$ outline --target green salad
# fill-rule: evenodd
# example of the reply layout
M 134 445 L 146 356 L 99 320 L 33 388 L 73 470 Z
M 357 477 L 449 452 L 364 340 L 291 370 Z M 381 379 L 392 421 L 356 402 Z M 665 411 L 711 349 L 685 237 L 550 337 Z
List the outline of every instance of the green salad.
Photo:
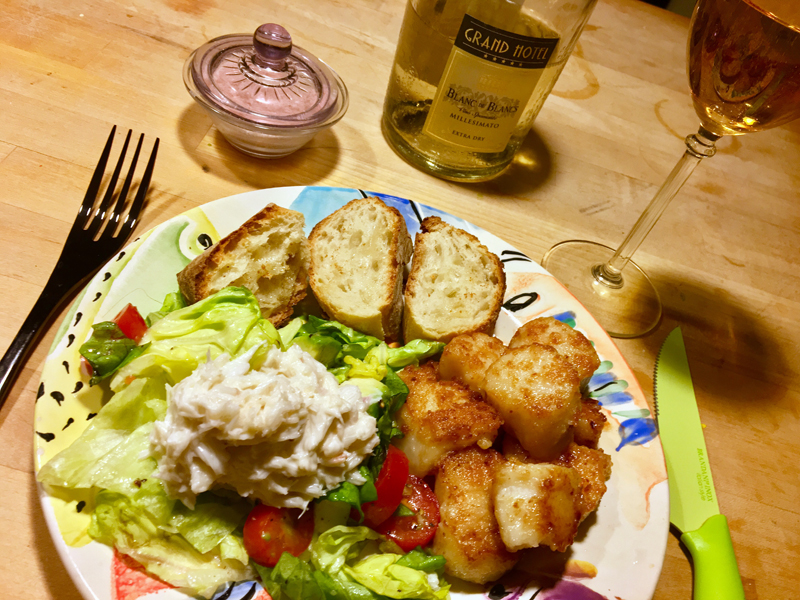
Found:
M 311 316 L 297 317 L 278 331 L 262 315 L 256 299 L 247 289 L 231 287 L 187 307 L 179 293 L 168 295 L 161 310 L 147 316 L 147 328 L 139 344 L 131 341 L 114 323 L 95 324 L 93 336 L 80 350 L 93 369 L 92 384 L 107 386 L 111 397 L 77 440 L 43 466 L 37 476 L 41 483 L 67 491 L 71 489 L 92 490 L 95 499 L 86 506 L 92 513 L 88 534 L 95 540 L 113 547 L 142 564 L 151 574 L 191 594 L 211 596 L 222 583 L 260 578 L 274 599 L 378 600 L 384 598 L 418 598 L 431 600 L 447 598 L 449 586 L 440 577 L 445 560 L 418 548 L 406 552 L 385 536 L 363 524 L 362 506 L 377 499 L 376 484 L 393 438 L 401 434 L 394 417 L 409 391 L 395 371 L 441 352 L 443 343 L 415 340 L 397 349 L 338 323 Z M 158 462 L 151 454 L 150 438 L 155 423 L 166 418 L 169 390 L 194 372 L 200 365 L 227 353 L 233 359 L 253 350 L 250 362 L 256 365 L 272 347 L 284 349 L 298 345 L 325 366 L 337 381 L 357 384 L 363 396 L 374 399 L 367 410 L 376 420 L 379 443 L 358 469 L 365 483 L 359 486 L 346 481 L 313 502 L 313 536 L 309 545 L 298 557 L 286 551 L 272 568 L 257 564 L 248 553 L 243 538 L 244 524 L 257 502 L 224 488 L 199 493 L 193 510 L 168 495 L 157 476 Z

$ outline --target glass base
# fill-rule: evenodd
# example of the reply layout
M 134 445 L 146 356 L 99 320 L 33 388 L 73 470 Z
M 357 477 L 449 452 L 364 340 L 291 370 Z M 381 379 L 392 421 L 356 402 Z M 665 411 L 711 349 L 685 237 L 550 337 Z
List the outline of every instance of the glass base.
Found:
M 543 257 L 541 263 L 544 268 L 570 290 L 595 318 L 611 337 L 630 338 L 642 336 L 654 330 L 660 321 L 662 310 L 661 302 L 657 291 L 644 271 L 630 260 L 622 273 L 622 285 L 610 287 L 593 273 L 594 268 L 606 262 L 614 255 L 615 249 L 591 241 L 569 240 L 553 246 Z

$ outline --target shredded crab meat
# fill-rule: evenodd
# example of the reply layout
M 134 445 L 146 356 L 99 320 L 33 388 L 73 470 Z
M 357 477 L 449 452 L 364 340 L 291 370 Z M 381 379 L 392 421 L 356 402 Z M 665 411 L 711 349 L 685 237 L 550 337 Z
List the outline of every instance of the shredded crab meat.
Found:
M 155 425 L 151 438 L 151 453 L 158 461 L 158 475 L 171 495 L 192 508 L 198 494 L 213 488 L 229 488 L 246 497 L 252 497 L 272 506 L 302 508 L 346 480 L 358 485 L 365 482 L 356 469 L 378 443 L 375 419 L 366 413 L 368 405 L 355 385 L 339 385 L 333 375 L 307 353 L 294 346 L 285 352 L 273 347 L 259 369 L 252 369 L 250 364 L 257 347 L 233 360 L 226 354 L 200 365 L 194 373 L 169 390 L 167 416 Z

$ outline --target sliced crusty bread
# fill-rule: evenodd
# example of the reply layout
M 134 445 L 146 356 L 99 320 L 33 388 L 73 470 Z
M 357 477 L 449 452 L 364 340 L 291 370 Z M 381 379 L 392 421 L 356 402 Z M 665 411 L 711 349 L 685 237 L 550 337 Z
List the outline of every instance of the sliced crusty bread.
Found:
M 309 254 L 308 243 L 304 231 L 304 215 L 299 212 L 269 204 L 236 230 L 215 244 L 197 257 L 178 274 L 179 289 L 191 304 L 229 286 L 240 286 L 248 288 L 257 297 L 263 316 L 279 327 L 291 317 L 294 305 L 306 296 Z
M 391 342 L 399 339 L 402 312 L 403 270 L 411 255 L 412 243 L 403 217 L 396 209 L 373 197 L 353 200 L 318 223 L 313 229 L 309 237 L 311 255 L 309 274 L 310 285 L 321 307 L 329 317 L 362 332 Z
M 505 277 L 503 265 L 476 237 L 443 221 L 437 217 L 426 217 L 421 224 L 421 230 L 416 236 L 411 271 L 406 285 L 403 330 L 405 342 L 420 338 L 447 342 L 457 335 L 474 332 L 492 333 L 502 304 L 505 291 Z

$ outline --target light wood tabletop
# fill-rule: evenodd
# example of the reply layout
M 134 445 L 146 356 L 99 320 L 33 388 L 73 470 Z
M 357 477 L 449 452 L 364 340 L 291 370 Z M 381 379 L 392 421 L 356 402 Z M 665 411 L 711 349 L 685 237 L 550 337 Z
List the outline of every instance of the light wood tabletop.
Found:
M 380 115 L 404 8 L 404 0 L 276 0 L 269 2 L 206 0 L 64 1 L 0 0 L 0 295 L 4 316 L 0 325 L 0 352 L 7 348 L 43 288 L 59 254 L 112 124 L 162 141 L 148 203 L 137 232 L 212 200 L 251 190 L 293 185 L 326 185 L 379 191 L 419 201 L 472 221 L 537 260 L 557 241 L 580 238 L 618 245 L 683 151 L 683 138 L 699 126 L 688 93 L 685 59 L 688 19 L 633 0 L 600 0 L 564 71 L 513 165 L 500 178 L 481 184 L 457 184 L 425 175 L 394 154 L 380 133 Z M 617 343 L 650 399 L 655 357 L 668 332 L 680 325 L 685 338 L 721 510 L 727 516 L 748 600 L 795 598 L 800 580 L 800 526 L 798 461 L 800 450 L 800 121 L 778 129 L 720 141 L 718 154 L 699 167 L 634 257 L 655 280 L 665 306 L 663 321 L 651 335 Z M 253 31 L 263 22 L 279 22 L 291 31 L 295 43 L 327 61 L 348 84 L 350 108 L 342 121 L 287 158 L 270 161 L 247 157 L 229 145 L 185 91 L 181 68 L 192 50 L 218 35 Z M 33 472 L 34 401 L 45 356 L 58 328 L 53 323 L 37 346 L 0 413 L 0 576 L 7 598 L 80 598 L 60 559 L 46 529 Z M 690 599 L 693 588 L 690 561 L 672 534 L 654 599 Z

